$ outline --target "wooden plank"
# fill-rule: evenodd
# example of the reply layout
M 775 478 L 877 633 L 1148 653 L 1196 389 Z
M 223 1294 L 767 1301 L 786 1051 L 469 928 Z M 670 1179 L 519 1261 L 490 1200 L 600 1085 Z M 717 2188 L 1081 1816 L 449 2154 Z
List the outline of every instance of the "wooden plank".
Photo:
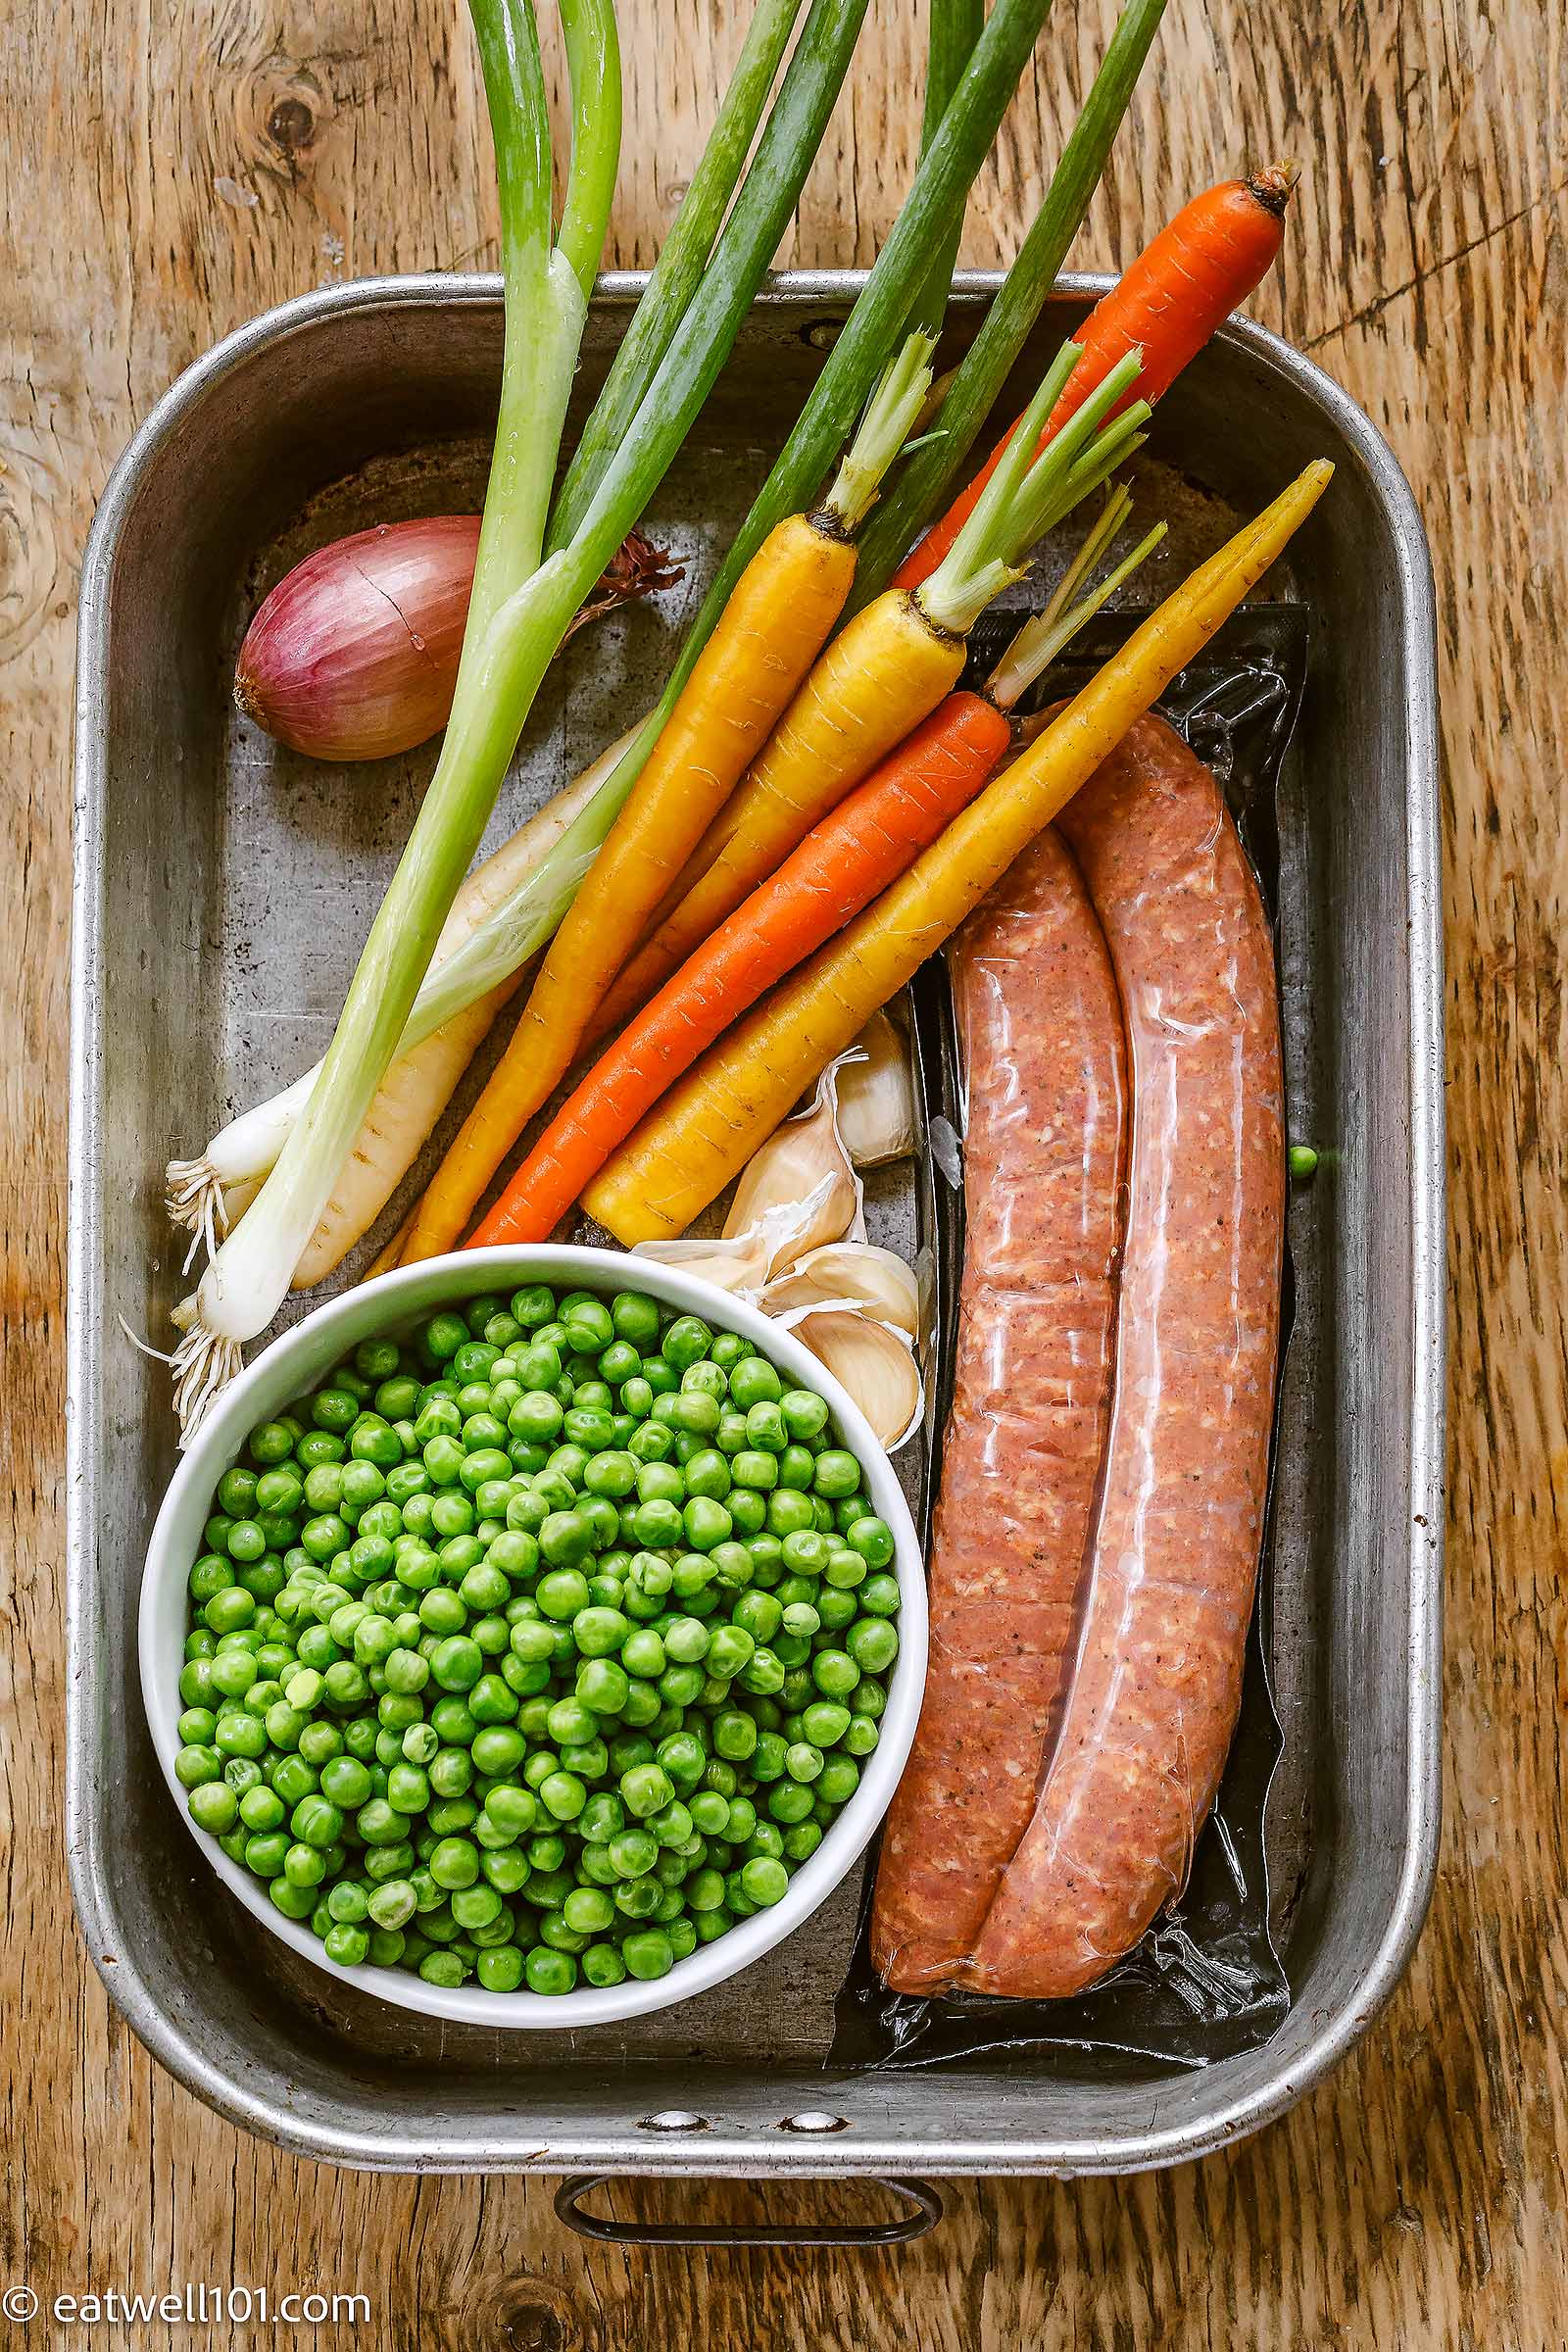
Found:
M 1453 1204 L 1448 1825 L 1436 1913 L 1407 1984 L 1352 2061 L 1282 2124 L 1220 2160 L 1138 2182 L 959 2184 L 943 2230 L 914 2249 L 873 2257 L 644 2256 L 589 2249 L 555 2223 L 545 2183 L 352 2177 L 294 2162 L 220 2124 L 149 2064 L 87 1968 L 71 1914 L 60 1840 L 64 1133 L 72 627 L 81 541 L 111 462 L 156 394 L 206 344 L 259 308 L 335 276 L 489 263 L 495 218 L 470 42 L 456 0 L 66 0 L 8 24 L 0 65 L 8 148 L 0 277 L 0 709 L 12 750 L 4 777 L 4 1437 L 0 1437 L 3 1785 L 8 1826 L 0 2278 L 54 2292 L 242 2284 L 367 2292 L 373 2318 L 294 2332 L 301 2345 L 633 2352 L 664 2336 L 692 2346 L 986 2346 L 1471 2345 L 1543 2352 L 1563 2339 L 1565 2072 L 1564 1539 L 1568 1494 L 1563 1225 L 1565 1145 L 1561 616 L 1568 608 L 1568 513 L 1557 490 L 1563 414 L 1568 72 L 1563 13 L 1521 0 L 1173 2 L 1157 57 L 1074 258 L 1088 266 L 1125 259 L 1176 200 L 1246 157 L 1295 153 L 1306 167 L 1283 273 L 1256 310 L 1311 348 L 1391 435 L 1433 529 L 1443 629 Z M 738 38 L 742 12 L 708 0 L 623 0 L 630 134 L 612 232 L 616 262 L 647 263 L 664 232 Z M 885 233 L 913 162 L 920 14 L 879 7 L 785 259 L 864 263 Z M 1064 0 L 969 218 L 967 261 L 1008 256 L 1113 15 L 1111 0 Z M 798 2191 L 638 2190 L 621 2210 L 690 2217 L 805 2210 Z M 143 2341 L 241 2345 L 252 2328 L 150 2330 Z M 866 2191 L 819 2192 L 812 2210 L 868 2211 Z

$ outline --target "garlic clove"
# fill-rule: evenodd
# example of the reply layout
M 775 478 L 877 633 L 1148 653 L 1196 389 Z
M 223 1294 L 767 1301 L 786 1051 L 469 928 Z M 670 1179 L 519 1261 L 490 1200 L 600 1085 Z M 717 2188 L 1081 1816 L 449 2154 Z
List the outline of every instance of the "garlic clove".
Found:
M 916 1116 L 907 1042 L 886 1011 L 879 1011 L 837 1066 L 837 1101 L 841 1137 L 856 1167 L 875 1166 L 913 1153 Z
M 831 1066 L 822 1076 L 809 1109 L 777 1129 L 742 1171 L 722 1232 L 726 1241 L 760 1234 L 770 1242 L 767 1273 L 775 1273 L 814 1248 L 852 1236 L 862 1240 L 861 1189 L 839 1132 L 835 1090 L 836 1068 Z
M 895 1252 L 863 1242 L 829 1244 L 809 1251 L 768 1284 L 760 1300 L 765 1312 L 781 1320 L 826 1306 L 851 1307 L 906 1334 L 912 1342 L 920 1330 L 918 1283 L 914 1271 Z
M 674 1266 L 726 1292 L 755 1300 L 766 1283 L 773 1245 L 767 1233 L 762 1232 L 734 1238 L 679 1239 L 637 1243 L 629 1254 L 661 1264 Z
M 924 1396 L 919 1370 L 906 1339 L 889 1326 L 854 1310 L 832 1309 L 808 1314 L 794 1324 L 794 1333 L 840 1383 L 862 1412 L 878 1441 L 891 1452 L 908 1441 L 921 1421 Z

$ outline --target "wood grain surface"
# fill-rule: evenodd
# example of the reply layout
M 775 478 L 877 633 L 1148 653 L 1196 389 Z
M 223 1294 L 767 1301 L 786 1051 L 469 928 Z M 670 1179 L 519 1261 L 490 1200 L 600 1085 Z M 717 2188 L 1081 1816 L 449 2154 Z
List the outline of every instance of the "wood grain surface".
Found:
M 874 2256 L 629 2254 L 588 2247 L 555 2222 L 547 2182 L 359 2177 L 295 2163 L 214 2118 L 151 2064 L 107 2000 L 76 1937 L 61 1846 L 63 1332 L 73 617 L 82 540 L 109 466 L 159 391 L 215 338 L 262 307 L 337 276 L 488 264 L 495 217 L 475 72 L 460 0 L 21 0 L 0 34 L 5 226 L 0 262 L 0 707 L 3 721 L 4 1452 L 1 1472 L 4 2157 L 0 2284 L 164 2293 L 189 2279 L 364 2291 L 372 2318 L 291 2332 L 291 2342 L 466 2352 L 643 2352 L 643 2347 L 1176 2347 L 1471 2346 L 1543 2352 L 1568 2341 L 1564 1704 L 1568 1702 L 1568 1360 L 1563 1204 L 1568 1140 L 1563 790 L 1568 509 L 1560 488 L 1568 391 L 1568 11 L 1537 0 L 1178 0 L 1073 259 L 1096 266 L 1126 259 L 1176 200 L 1244 159 L 1292 154 L 1305 166 L 1283 270 L 1258 312 L 1317 356 L 1389 434 L 1424 504 L 1436 559 L 1443 636 L 1451 1155 L 1452 1442 L 1445 1850 L 1436 1909 L 1407 1984 L 1353 2058 L 1282 2123 L 1220 2159 L 1140 2181 L 956 2184 L 946 2226 L 915 2248 Z M 737 0 L 620 0 L 628 67 L 626 161 L 613 220 L 613 261 L 646 263 L 664 233 L 745 20 Z M 891 221 L 911 165 L 922 29 L 909 0 L 879 0 L 785 259 L 864 263 Z M 1112 0 L 1063 0 L 969 217 L 967 260 L 1007 258 L 1113 15 Z M 800 2192 L 656 2187 L 624 2209 L 688 2217 L 803 2210 Z M 155 2322 L 114 2341 L 239 2346 L 258 2330 Z M 866 2211 L 863 2192 L 817 2191 L 815 2211 Z M 77 2341 L 40 2318 L 25 2341 Z

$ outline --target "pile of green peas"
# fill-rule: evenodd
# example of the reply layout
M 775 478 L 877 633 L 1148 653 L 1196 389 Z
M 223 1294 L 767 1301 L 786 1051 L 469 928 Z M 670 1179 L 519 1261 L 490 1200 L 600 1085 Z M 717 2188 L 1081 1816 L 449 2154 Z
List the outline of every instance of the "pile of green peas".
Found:
M 899 1642 L 895 1544 L 816 1393 L 789 1386 L 750 1342 L 632 1291 L 608 1298 L 539 1284 L 432 1315 L 407 1340 L 368 1340 L 316 1392 L 251 1433 L 245 1458 L 219 1481 L 202 1555 L 191 1569 L 176 1769 L 193 1819 L 341 1964 L 403 1968 L 434 1984 L 548 1994 L 665 1976 L 682 1958 L 779 1899 L 858 1785 L 861 1760 L 874 1749 Z

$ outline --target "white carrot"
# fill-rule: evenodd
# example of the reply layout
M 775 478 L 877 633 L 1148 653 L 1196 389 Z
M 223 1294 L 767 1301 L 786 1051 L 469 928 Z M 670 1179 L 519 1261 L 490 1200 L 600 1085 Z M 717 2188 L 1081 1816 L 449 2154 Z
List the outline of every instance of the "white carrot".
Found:
M 529 889 L 546 859 L 588 805 L 632 737 L 623 735 L 473 870 L 458 893 L 404 1033 L 404 1051 L 388 1070 L 295 1277 L 295 1289 L 320 1281 L 371 1224 L 424 1142 L 525 959 L 543 942 L 535 936 L 551 910 L 529 905 Z M 170 1162 L 166 1177 L 170 1217 L 212 1247 L 239 1220 L 308 1103 L 319 1062 L 286 1089 L 228 1123 L 195 1159 Z M 552 878 L 563 889 L 577 876 L 559 873 Z

